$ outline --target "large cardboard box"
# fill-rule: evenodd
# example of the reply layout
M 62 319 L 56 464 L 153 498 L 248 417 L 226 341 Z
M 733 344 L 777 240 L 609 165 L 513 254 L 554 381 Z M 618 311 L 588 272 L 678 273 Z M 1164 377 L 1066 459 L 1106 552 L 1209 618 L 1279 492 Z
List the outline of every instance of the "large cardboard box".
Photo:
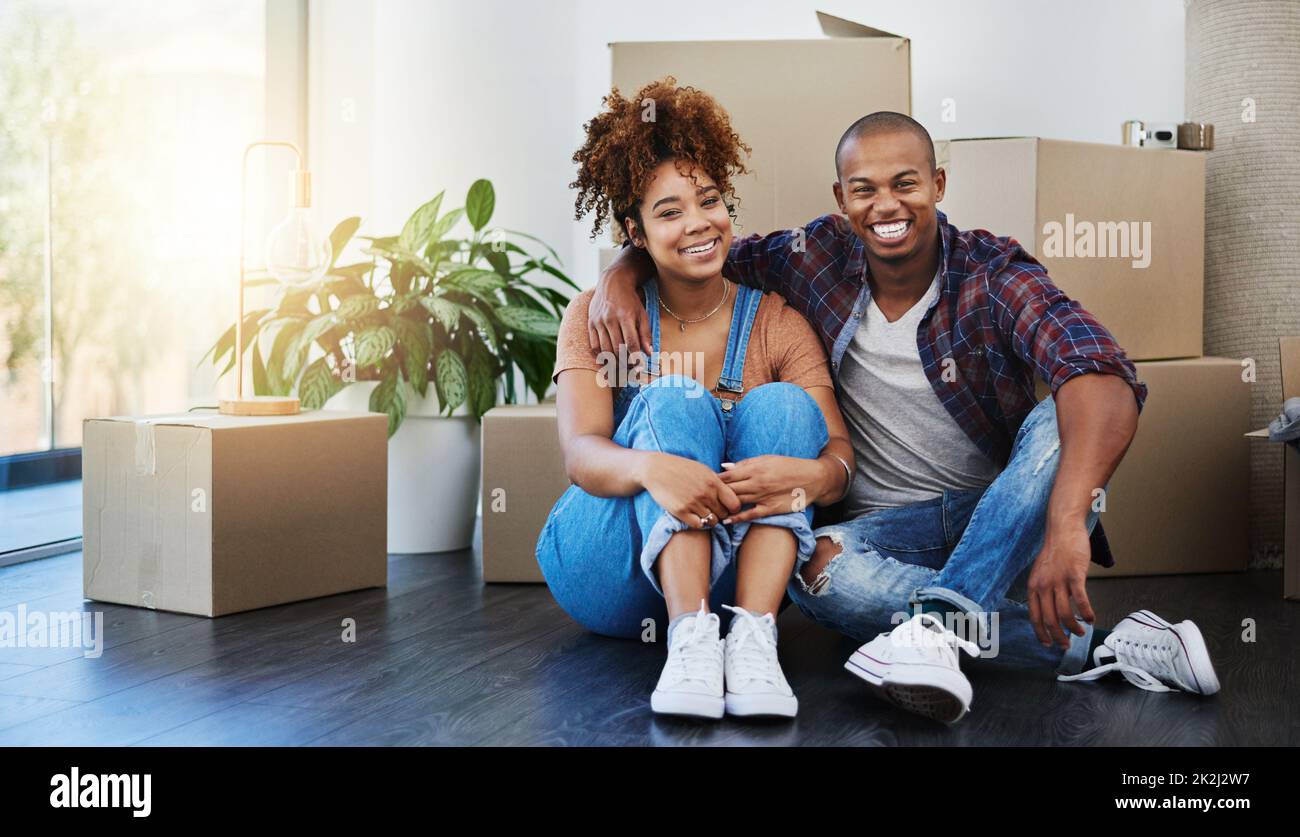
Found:
M 135 418 L 123 417 L 87 419 L 83 424 L 84 595 L 89 599 L 208 616 L 215 616 L 386 584 L 387 417 L 365 412 L 311 411 L 292 416 L 238 417 L 207 412 Z
M 1092 566 L 1092 576 L 1144 575 L 1236 571 L 1245 570 L 1249 555 L 1247 512 L 1250 444 L 1241 436 L 1250 425 L 1250 384 L 1243 380 L 1243 366 L 1239 360 L 1211 357 L 1136 363 L 1138 376 L 1150 389 L 1133 442 L 1109 485 L 1101 518 L 1117 563 L 1112 569 Z
M 877 110 L 890 110 L 907 114 L 911 109 L 910 40 L 818 11 L 818 19 L 827 40 L 753 40 L 611 43 L 613 84 L 629 97 L 648 82 L 670 75 L 713 96 L 729 112 L 735 131 L 754 150 L 749 160 L 752 173 L 735 180 L 741 235 L 799 227 L 813 218 L 837 211 L 831 188 L 835 179 L 834 150 L 843 131 L 858 118 Z
M 558 437 L 555 402 L 548 402 L 538 405 L 507 405 L 495 407 L 484 415 L 482 427 L 482 574 L 486 582 L 544 582 L 536 559 L 536 545 L 543 525 L 552 507 L 569 485 Z
M 1151 149 L 1032 138 L 954 140 L 936 143 L 937 158 L 948 174 L 946 196 L 939 206 L 959 229 L 983 228 L 999 236 L 1011 236 L 1043 263 L 1058 286 L 1097 317 L 1113 333 L 1133 361 L 1199 356 L 1202 351 L 1204 292 L 1205 155 L 1201 152 Z
M 1286 599 L 1300 600 L 1300 452 L 1295 447 L 1278 445 L 1281 449 L 1278 454 L 1284 457 L 1284 595 Z M 1300 337 L 1289 337 L 1280 339 L 1280 356 L 1283 400 L 1300 396 Z M 1266 427 L 1246 434 L 1250 437 L 1265 440 L 1255 444 L 1268 443 L 1268 431 Z

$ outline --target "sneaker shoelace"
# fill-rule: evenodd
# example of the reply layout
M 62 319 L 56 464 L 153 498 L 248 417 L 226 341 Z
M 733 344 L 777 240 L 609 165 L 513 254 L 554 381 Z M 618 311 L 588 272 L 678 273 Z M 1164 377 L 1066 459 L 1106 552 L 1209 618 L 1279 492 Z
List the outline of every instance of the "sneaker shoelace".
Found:
M 960 670 L 958 650 L 964 650 L 973 657 L 979 657 L 979 649 L 976 644 L 960 637 L 954 632 L 949 630 L 936 615 L 928 613 L 923 613 L 913 617 L 906 623 L 889 634 L 891 641 L 900 646 L 933 648 L 944 663 L 955 669 Z M 904 631 L 901 635 L 895 636 L 899 630 Z
M 736 638 L 728 649 L 728 656 L 734 666 L 737 678 L 745 682 L 759 681 L 775 686 L 781 686 L 781 676 L 777 667 L 777 649 L 766 616 L 761 618 L 742 608 L 723 605 L 725 609 L 737 614 L 738 618 L 731 626 L 730 632 L 736 634 Z
M 1113 635 L 1106 640 L 1115 661 L 1100 665 L 1075 675 L 1058 675 L 1059 681 L 1074 681 L 1093 680 L 1112 672 L 1120 673 L 1130 683 L 1144 690 L 1156 692 L 1175 691 L 1161 681 L 1180 683 L 1173 662 L 1179 651 L 1172 643 L 1152 641 L 1150 637 L 1131 638 Z M 1094 661 L 1098 663 L 1106 656 L 1104 647 L 1096 649 Z
M 667 663 L 673 678 L 678 683 L 692 681 L 708 686 L 712 685 L 709 674 L 716 665 L 716 631 L 711 629 L 710 612 L 705 604 L 688 625 L 681 625 L 674 632 Z

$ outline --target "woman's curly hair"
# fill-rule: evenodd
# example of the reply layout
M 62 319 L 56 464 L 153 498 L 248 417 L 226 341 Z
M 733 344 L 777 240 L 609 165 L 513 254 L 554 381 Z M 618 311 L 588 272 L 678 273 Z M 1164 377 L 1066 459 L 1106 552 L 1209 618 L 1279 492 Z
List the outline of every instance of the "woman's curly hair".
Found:
M 622 96 L 616 87 L 601 100 L 605 110 L 584 125 L 586 140 L 572 158 L 579 166 L 577 179 L 569 186 L 578 190 L 575 206 L 576 220 L 595 212 L 592 237 L 596 237 L 606 222 L 612 219 L 618 228 L 619 241 L 626 238 L 624 219 L 630 217 L 641 226 L 638 206 L 655 168 L 669 158 L 696 165 L 714 179 L 734 219 L 732 177 L 747 172 L 741 155 L 752 151 L 733 130 L 728 114 L 711 95 L 689 86 L 678 87 L 674 77 L 669 76 L 644 86 L 631 100 Z

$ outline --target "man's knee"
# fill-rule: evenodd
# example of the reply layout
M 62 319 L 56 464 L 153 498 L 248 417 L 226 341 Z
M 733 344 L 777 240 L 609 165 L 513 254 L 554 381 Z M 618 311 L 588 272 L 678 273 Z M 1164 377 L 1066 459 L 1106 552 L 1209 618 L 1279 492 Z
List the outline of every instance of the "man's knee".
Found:
M 826 580 L 823 576 L 824 571 L 831 561 L 843 551 L 843 545 L 833 536 L 825 535 L 817 537 L 815 550 L 811 558 L 799 569 L 806 591 L 814 594 L 824 585 Z

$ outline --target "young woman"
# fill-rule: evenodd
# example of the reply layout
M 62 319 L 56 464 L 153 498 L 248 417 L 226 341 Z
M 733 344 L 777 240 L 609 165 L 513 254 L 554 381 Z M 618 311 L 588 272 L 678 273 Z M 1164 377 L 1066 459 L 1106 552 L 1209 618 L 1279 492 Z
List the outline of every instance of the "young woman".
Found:
M 778 662 L 775 617 L 793 571 L 813 554 L 812 504 L 834 503 L 846 493 L 854 456 L 836 401 L 824 351 L 807 322 L 780 297 L 734 284 L 721 273 L 732 240 L 731 177 L 746 171 L 740 155 L 750 150 L 732 130 L 728 116 L 712 97 L 669 78 L 650 84 L 628 100 L 615 90 L 604 99 L 605 109 L 585 126 L 587 140 L 575 155 L 578 217 L 595 212 L 594 236 L 611 217 L 628 245 L 646 249 L 657 271 L 641 288 L 651 323 L 654 349 L 648 359 L 592 350 L 588 335 L 589 290 L 574 298 L 563 318 L 556 364 L 559 430 L 570 486 L 554 506 L 540 535 L 536 555 L 555 599 L 574 619 L 596 633 L 654 641 L 666 623 L 667 661 L 651 699 L 653 711 L 718 718 L 724 714 L 794 716 L 798 705 Z M 732 613 L 724 642 L 717 608 Z

